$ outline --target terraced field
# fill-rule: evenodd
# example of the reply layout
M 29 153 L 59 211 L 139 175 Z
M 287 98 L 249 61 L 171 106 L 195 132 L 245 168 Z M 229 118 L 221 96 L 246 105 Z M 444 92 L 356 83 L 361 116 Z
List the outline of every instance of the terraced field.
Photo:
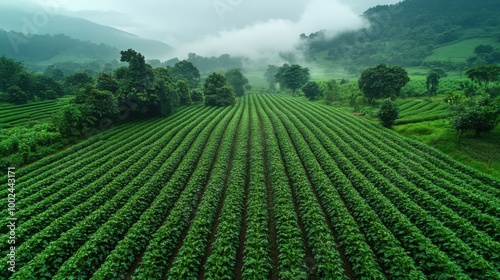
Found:
M 399 118 L 395 122 L 396 125 L 401 124 L 416 123 L 420 122 L 436 120 L 443 119 L 447 118 L 450 114 L 449 105 L 443 102 L 438 101 L 416 100 L 404 99 L 397 102 L 400 110 Z
M 432 149 L 365 120 L 335 109 L 295 98 L 252 94 L 240 99 L 235 106 L 227 108 L 192 107 L 183 109 L 172 117 L 125 124 L 16 171 L 16 274 L 9 273 L 8 257 L 3 257 L 0 277 L 4 279 L 301 279 L 500 279 L 500 182 L 466 167 Z M 0 227 L 1 239 L 8 240 L 8 227 Z M 2 256 L 9 254 L 9 247 L 3 242 Z M 7 197 L 8 192 L 5 187 L 1 195 Z
M 23 105 L 0 104 L 0 128 L 8 128 L 16 126 L 24 125 L 31 121 L 43 120 L 51 117 L 61 108 L 62 104 L 67 104 L 72 97 L 66 97 L 55 100 L 49 100 L 30 103 Z

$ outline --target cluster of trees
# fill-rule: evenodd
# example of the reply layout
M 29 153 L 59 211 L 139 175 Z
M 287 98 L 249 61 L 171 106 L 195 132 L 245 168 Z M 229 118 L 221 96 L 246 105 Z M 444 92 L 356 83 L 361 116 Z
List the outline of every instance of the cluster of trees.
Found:
M 234 58 L 227 54 L 220 55 L 219 57 L 206 57 L 198 55 L 195 53 L 189 53 L 186 61 L 191 63 L 198 68 L 201 73 L 208 74 L 214 72 L 220 71 L 222 69 L 227 69 L 236 68 L 238 69 L 243 67 L 243 58 Z M 169 60 L 164 63 L 157 61 L 156 66 L 160 67 L 161 66 L 171 67 L 180 61 L 177 57 Z
M 232 68 L 223 75 L 218 73 L 213 73 L 208 76 L 203 85 L 205 96 L 205 106 L 225 106 L 234 105 L 236 96 L 240 97 L 244 95 L 246 89 L 250 89 L 249 82 L 248 80 L 238 68 Z
M 112 73 L 100 73 L 95 80 L 86 73 L 79 73 L 65 79 L 67 85 L 76 94 L 76 98 L 68 105 L 63 107 L 59 115 L 54 118 L 54 122 L 64 135 L 75 136 L 84 135 L 86 130 L 109 124 L 128 117 L 165 116 L 172 114 L 178 105 L 189 105 L 192 101 L 191 88 L 199 85 L 200 74 L 198 70 L 191 64 L 184 61 L 177 63 L 170 72 L 167 68 L 154 68 L 147 63 L 143 55 L 133 50 L 120 51 L 121 61 L 129 64 L 118 68 Z M 200 101 L 200 97 L 197 93 L 195 100 Z
M 17 61 L 3 56 L 0 59 L 0 94 L 0 100 L 17 104 L 24 104 L 37 98 L 41 100 L 50 99 L 55 99 L 64 95 L 65 91 L 62 84 L 47 76 L 35 73 L 31 73 L 26 70 L 22 62 Z
M 459 97 L 450 101 L 454 113 L 451 122 L 454 129 L 458 131 L 461 135 L 468 131 L 474 131 L 477 138 L 483 132 L 492 131 L 500 122 L 500 91 L 498 87 L 490 87 L 491 83 L 500 82 L 500 66 L 496 65 L 484 65 L 468 70 L 466 74 L 476 86 L 476 92 L 479 94 Z
M 291 90 L 293 96 L 295 95 L 298 89 L 304 89 L 303 87 L 309 82 L 310 76 L 309 69 L 296 64 L 290 65 L 285 63 L 280 67 L 273 65 L 269 65 L 264 75 L 264 76 L 269 84 L 269 88 L 271 92 L 275 92 L 277 88 L 278 83 L 281 89 L 287 89 Z

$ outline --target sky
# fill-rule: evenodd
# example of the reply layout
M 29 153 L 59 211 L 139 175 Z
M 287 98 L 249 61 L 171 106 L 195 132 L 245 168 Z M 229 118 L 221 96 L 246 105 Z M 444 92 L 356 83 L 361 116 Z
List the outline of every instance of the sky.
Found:
M 64 15 L 84 18 L 100 24 L 107 25 L 132 33 L 145 38 L 159 40 L 171 45 L 181 52 L 187 50 L 203 55 L 214 55 L 231 52 L 234 56 L 248 56 L 264 58 L 272 53 L 289 51 L 298 45 L 300 33 L 308 34 L 325 29 L 331 37 L 344 31 L 362 28 L 365 24 L 359 16 L 368 8 L 376 5 L 397 3 L 397 0 L 233 0 L 112 0 L 19 0 L 15 3 L 25 2 L 48 8 Z M 9 0 L 0 0 L 0 2 L 12 2 Z

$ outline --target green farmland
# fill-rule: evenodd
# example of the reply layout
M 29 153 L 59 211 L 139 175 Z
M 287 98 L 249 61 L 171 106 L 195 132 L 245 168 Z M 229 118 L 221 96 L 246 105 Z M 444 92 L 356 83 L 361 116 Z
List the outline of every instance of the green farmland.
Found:
M 500 181 L 465 166 L 436 150 L 345 111 L 295 98 L 277 95 L 249 94 L 239 99 L 234 106 L 221 108 L 196 106 L 184 108 L 168 118 L 132 121 L 90 138 L 76 145 L 16 170 L 16 273 L 8 272 L 10 244 L 3 243 L 0 279 L 103 279 L 458 279 L 500 279 Z M 439 104 L 416 103 L 403 105 L 409 109 L 438 109 Z M 8 228 L 4 225 L 0 230 L 2 240 L 9 240 Z M 8 190 L 4 187 L 1 196 L 7 198 Z M 9 215 L 4 207 L 4 218 Z

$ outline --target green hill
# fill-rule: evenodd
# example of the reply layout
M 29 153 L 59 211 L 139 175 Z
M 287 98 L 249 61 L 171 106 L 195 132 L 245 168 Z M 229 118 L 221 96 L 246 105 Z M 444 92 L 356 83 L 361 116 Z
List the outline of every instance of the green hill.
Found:
M 495 0 L 472 1 L 468 0 L 406 0 L 397 4 L 378 6 L 369 9 L 362 15 L 369 23 L 369 27 L 358 31 L 345 33 L 331 40 L 325 40 L 322 31 L 304 37 L 309 44 L 309 57 L 316 60 L 320 60 L 322 55 L 327 60 L 336 64 L 340 64 L 353 72 L 359 72 L 362 68 L 379 63 L 383 63 L 413 67 L 417 66 L 442 67 L 451 70 L 457 70 L 464 64 L 469 67 L 487 63 L 500 63 L 500 31 L 498 27 L 500 23 L 500 3 Z M 474 53 L 475 48 L 480 45 L 491 46 L 487 53 Z

